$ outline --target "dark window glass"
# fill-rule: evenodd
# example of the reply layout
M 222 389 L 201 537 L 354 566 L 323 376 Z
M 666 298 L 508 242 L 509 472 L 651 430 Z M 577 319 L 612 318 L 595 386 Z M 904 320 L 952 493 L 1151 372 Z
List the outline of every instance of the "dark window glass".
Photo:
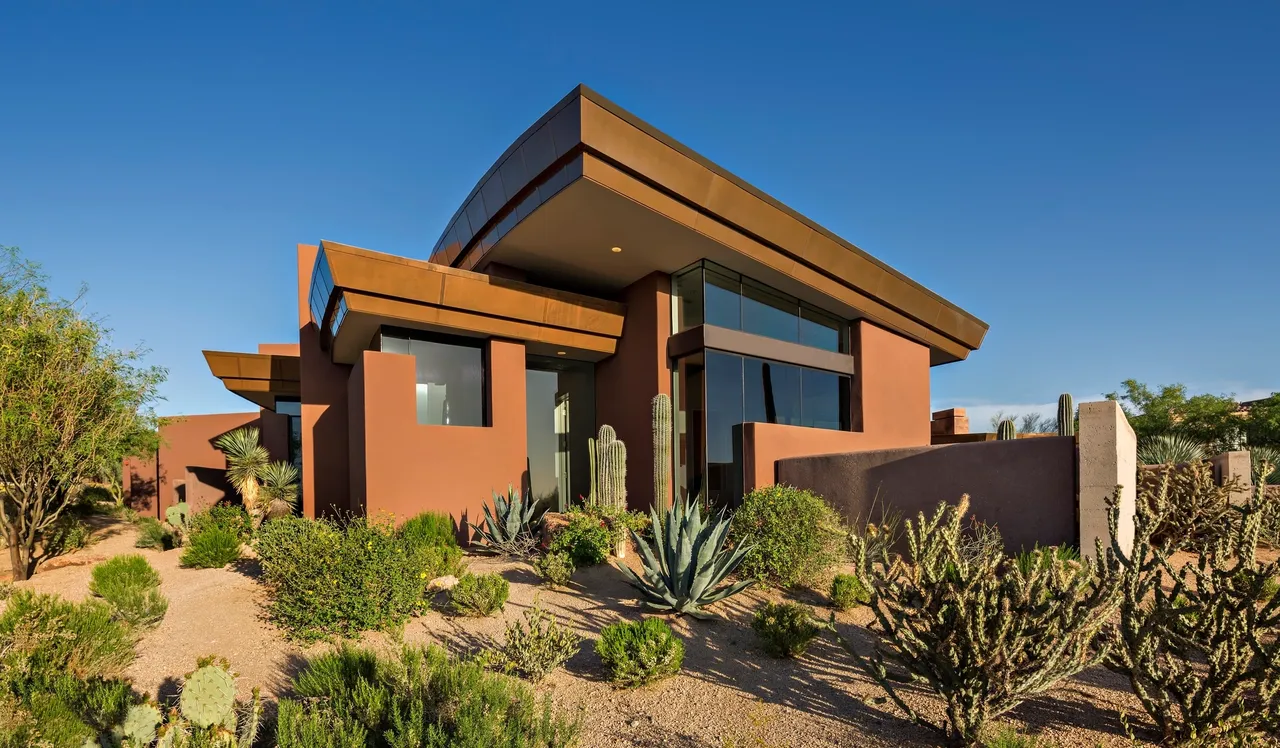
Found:
M 744 364 L 745 421 L 791 425 L 802 425 L 801 393 L 801 371 L 799 367 L 747 357 Z
M 742 313 L 742 331 L 790 342 L 798 342 L 798 303 L 793 299 L 781 296 L 756 283 L 744 280 L 743 284 Z
M 399 334 L 388 334 L 384 332 L 380 338 L 383 352 L 403 352 L 407 343 L 407 352 L 415 358 L 417 423 L 425 425 L 484 426 L 484 357 L 478 341 L 474 344 L 464 338 L 456 342 L 421 339 Z
M 679 359 L 676 364 L 673 393 L 673 405 L 676 412 L 676 463 L 675 470 L 678 495 L 684 498 L 693 498 L 701 495 L 705 476 L 705 455 L 704 354 L 699 353 Z
M 704 287 L 705 309 L 704 319 L 705 324 L 732 329 L 741 329 L 741 298 L 739 293 L 740 285 L 739 280 L 706 269 Z
M 838 430 L 850 430 L 850 378 L 832 373 L 808 369 L 801 371 L 803 400 L 801 425 L 811 427 Z
M 843 321 L 835 317 L 806 306 L 801 306 L 800 337 L 799 342 L 805 345 L 836 352 L 847 352 L 847 327 Z
M 743 422 L 743 366 L 742 357 L 708 350 L 705 355 L 707 426 L 707 462 L 733 462 L 732 426 Z
M 701 266 L 697 266 L 676 276 L 674 282 L 675 292 L 679 299 L 676 331 L 679 332 L 703 324 L 703 270 Z

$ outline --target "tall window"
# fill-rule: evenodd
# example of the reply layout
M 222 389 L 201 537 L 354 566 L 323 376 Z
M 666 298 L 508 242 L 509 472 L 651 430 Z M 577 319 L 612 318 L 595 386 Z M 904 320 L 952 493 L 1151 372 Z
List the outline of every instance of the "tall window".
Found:
M 432 334 L 388 328 L 381 332 L 380 349 L 385 352 L 411 355 L 415 358 L 417 423 L 425 425 L 456 426 L 485 426 L 485 363 L 481 340 Z
M 275 413 L 288 416 L 288 461 L 300 470 L 302 465 L 302 438 L 301 415 L 301 403 L 297 400 L 291 400 L 277 399 Z

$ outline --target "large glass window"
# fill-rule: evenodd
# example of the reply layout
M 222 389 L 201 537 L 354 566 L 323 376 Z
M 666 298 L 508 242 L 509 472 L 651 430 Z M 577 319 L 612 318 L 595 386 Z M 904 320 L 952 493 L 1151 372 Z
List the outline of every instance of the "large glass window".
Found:
M 462 426 L 485 426 L 485 370 L 482 340 L 436 336 L 413 332 L 384 330 L 381 336 L 381 351 L 407 354 L 415 357 L 417 423 L 425 425 Z
M 712 325 L 842 353 L 848 353 L 848 326 L 845 321 L 758 282 L 706 261 L 702 262 L 674 275 L 674 291 L 678 299 L 676 327 L 678 332 L 703 324 Z
M 288 445 L 288 461 L 300 470 L 302 465 L 302 449 L 301 404 L 299 400 L 276 399 L 276 413 L 287 416 L 289 424 Z
M 594 366 L 590 363 L 530 356 L 526 370 L 527 486 L 534 499 L 557 511 L 567 511 L 571 498 L 588 494 L 590 490 L 590 475 L 588 438 L 594 434 L 595 421 L 594 384 Z

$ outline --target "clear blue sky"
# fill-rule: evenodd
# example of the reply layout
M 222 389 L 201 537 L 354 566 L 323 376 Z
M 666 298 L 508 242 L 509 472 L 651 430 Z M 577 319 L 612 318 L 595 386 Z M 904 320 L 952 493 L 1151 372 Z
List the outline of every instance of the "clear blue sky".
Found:
M 989 322 L 988 342 L 969 361 L 934 369 L 934 404 L 989 409 L 1052 402 L 1062 390 L 1084 398 L 1114 389 L 1126 377 L 1244 395 L 1280 389 L 1275 283 L 1280 264 L 1280 10 L 1275 2 L 1201 3 L 989 3 L 598 3 L 438 3 L 350 5 L 263 3 L 58 3 L 9 1 L 0 6 L 0 244 L 18 245 L 44 265 L 61 293 L 89 283 L 88 309 L 107 317 L 120 344 L 143 342 L 170 372 L 164 414 L 244 410 L 207 372 L 200 349 L 251 350 L 258 341 L 290 341 L 295 328 L 294 244 L 325 238 L 425 259 L 453 210 L 498 154 L 573 85 L 583 81 L 679 140 Z

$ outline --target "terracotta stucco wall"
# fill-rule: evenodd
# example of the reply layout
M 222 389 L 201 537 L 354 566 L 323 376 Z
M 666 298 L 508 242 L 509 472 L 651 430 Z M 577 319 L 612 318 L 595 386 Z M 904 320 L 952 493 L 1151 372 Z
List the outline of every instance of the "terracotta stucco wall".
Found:
M 366 350 L 352 372 L 349 389 L 351 463 L 350 490 L 353 500 L 363 502 L 369 517 L 391 514 L 397 522 L 427 510 L 449 513 L 457 523 L 479 522 L 482 504 L 491 499 L 492 491 L 506 492 L 508 486 L 520 487 L 526 462 L 525 347 L 520 343 L 491 339 L 486 346 L 489 392 L 490 426 L 478 427 L 419 425 L 416 414 L 414 357 Z
M 221 435 L 242 427 L 261 427 L 259 412 L 206 415 L 186 416 L 165 424 L 160 433 L 162 444 L 158 453 L 159 466 L 158 481 L 159 510 L 156 516 L 162 517 L 165 509 L 184 497 L 194 512 L 202 510 L 225 498 L 234 498 L 236 494 L 225 479 L 226 459 L 213 443 Z
M 852 411 L 853 431 L 848 432 L 765 423 L 746 423 L 743 428 L 743 491 L 775 483 L 775 465 L 778 460 L 805 456 L 929 445 L 931 424 L 929 393 L 929 351 L 927 347 L 867 322 L 859 320 L 853 329 L 853 352 L 856 358 L 856 373 L 853 384 Z
M 323 516 L 355 509 L 349 501 L 349 470 L 347 403 L 347 383 L 351 367 L 333 363 L 329 355 L 321 349 L 319 331 L 311 321 L 308 298 L 311 275 L 318 249 L 315 245 L 298 245 L 298 282 L 299 348 L 301 379 L 302 475 L 303 514 L 309 517 Z
M 652 503 L 653 493 L 652 398 L 660 393 L 671 394 L 671 371 L 667 355 L 667 342 L 671 329 L 670 275 L 655 272 L 629 286 L 622 296 L 627 308 L 623 332 L 614 355 L 596 366 L 596 425 L 610 424 L 627 447 L 627 480 L 628 504 L 631 509 L 645 509 Z

